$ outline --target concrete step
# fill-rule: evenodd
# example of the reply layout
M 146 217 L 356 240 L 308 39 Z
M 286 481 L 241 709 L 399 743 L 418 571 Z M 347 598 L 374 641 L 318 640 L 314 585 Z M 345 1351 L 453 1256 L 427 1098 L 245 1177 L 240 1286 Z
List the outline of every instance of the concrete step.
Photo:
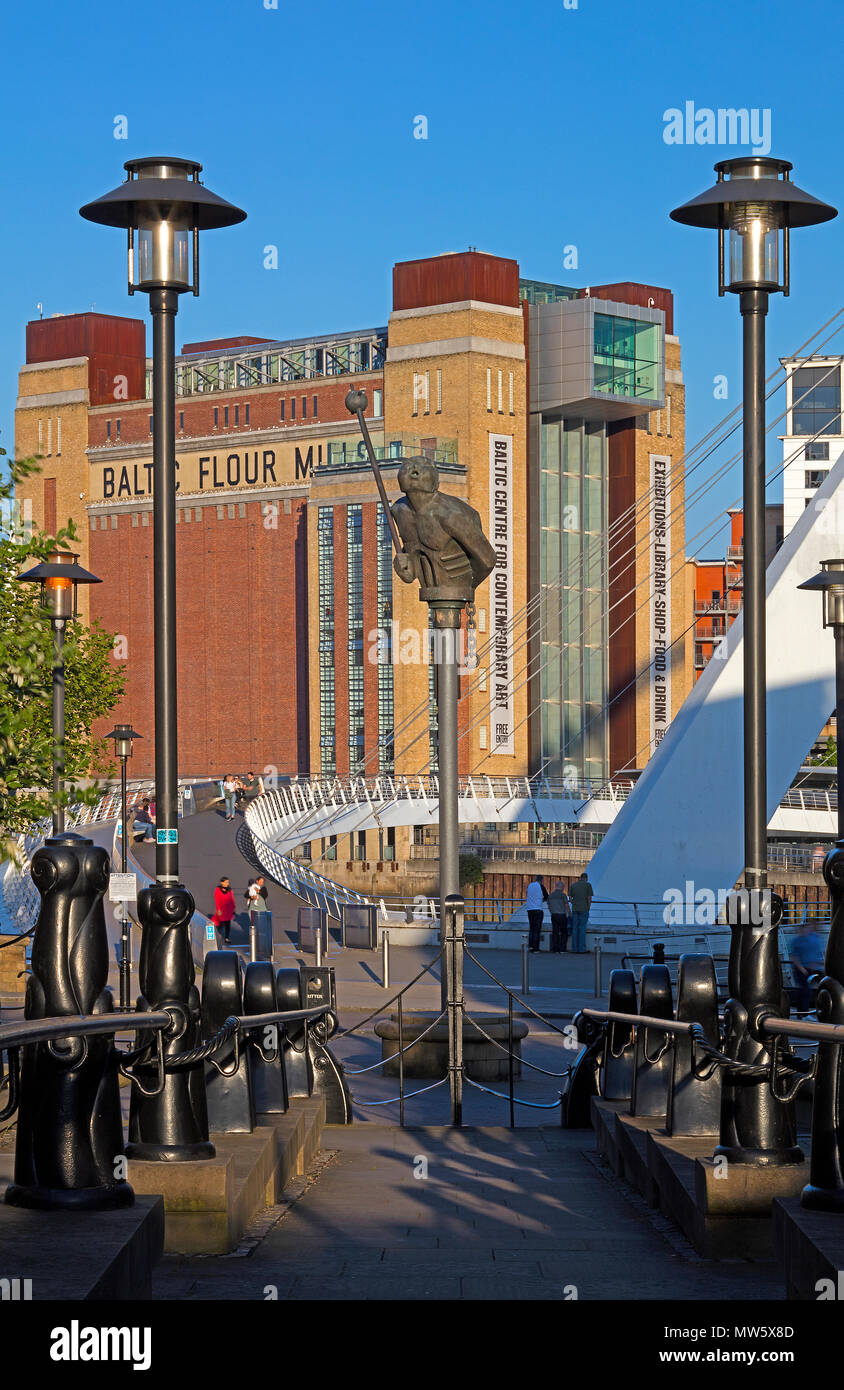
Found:
M 80 1301 L 93 1300 L 149 1300 L 152 1296 L 152 1271 L 163 1251 L 165 1217 L 161 1196 L 139 1196 L 130 1208 L 97 1212 L 37 1211 L 0 1204 L 0 1245 L 4 1252 L 4 1277 L 22 1282 L 16 1288 L 0 1280 L 3 1298 Z

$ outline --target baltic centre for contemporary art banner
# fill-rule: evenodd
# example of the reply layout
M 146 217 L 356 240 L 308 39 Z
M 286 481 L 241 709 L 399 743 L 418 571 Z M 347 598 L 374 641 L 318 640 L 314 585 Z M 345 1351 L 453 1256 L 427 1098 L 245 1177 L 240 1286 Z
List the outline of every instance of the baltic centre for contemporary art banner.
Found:
M 671 540 L 670 506 L 668 493 L 671 462 L 670 458 L 651 454 L 650 459 L 651 541 L 650 554 L 650 578 L 648 615 L 650 634 L 650 710 L 651 748 L 652 753 L 666 734 L 671 721 L 671 603 L 670 570 Z
M 490 667 L 491 711 L 490 750 L 492 754 L 514 755 L 514 730 L 513 613 L 513 534 L 512 511 L 513 476 L 513 436 L 490 434 L 489 536 L 496 553 L 496 564 L 490 577 L 491 629 L 492 650 Z

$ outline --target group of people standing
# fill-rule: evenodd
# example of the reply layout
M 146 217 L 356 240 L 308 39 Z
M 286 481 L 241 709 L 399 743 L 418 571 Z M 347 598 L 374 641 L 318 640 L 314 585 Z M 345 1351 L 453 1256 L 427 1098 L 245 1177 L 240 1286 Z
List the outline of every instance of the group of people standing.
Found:
M 583 872 L 568 890 L 560 879 L 549 894 L 541 875 L 537 877 L 528 885 L 525 904 L 529 923 L 529 950 L 534 953 L 539 951 L 546 903 L 551 917 L 551 937 L 549 949 L 552 954 L 567 951 L 569 935 L 571 930 L 573 954 L 586 953 L 586 932 L 593 893 L 587 874 Z
M 246 801 L 264 793 L 263 779 L 250 770 L 245 779 L 228 773 L 222 781 L 222 787 L 225 804 L 224 818 L 228 820 L 235 818 L 236 809 Z
M 236 914 L 236 903 L 229 876 L 224 874 L 220 879 L 214 891 L 215 910 L 211 919 L 215 927 L 223 932 L 224 944 L 229 946 L 231 926 Z M 256 878 L 250 879 L 244 896 L 251 926 L 260 926 L 264 920 L 264 914 L 269 913 L 268 900 L 268 891 L 264 876 L 260 875 Z

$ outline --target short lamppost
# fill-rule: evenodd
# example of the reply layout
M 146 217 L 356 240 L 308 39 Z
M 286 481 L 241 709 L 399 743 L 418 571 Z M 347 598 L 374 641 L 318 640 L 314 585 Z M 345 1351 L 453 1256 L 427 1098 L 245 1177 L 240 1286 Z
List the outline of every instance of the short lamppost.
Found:
M 134 739 L 143 737 L 129 725 L 119 724 L 105 737 L 113 739 L 115 756 L 119 758 L 121 767 L 121 871 L 125 876 L 127 872 L 128 858 L 127 793 L 127 759 L 132 756 Z M 130 1006 L 131 980 L 131 923 L 126 908 L 126 901 L 121 899 L 122 922 L 121 955 L 119 968 L 120 988 L 120 1007 L 127 1010 Z
M 109 1012 L 113 1005 L 107 985 L 109 955 L 103 901 L 109 875 L 109 853 L 89 840 L 64 828 L 64 638 L 67 623 L 77 615 L 77 585 L 101 582 L 77 564 L 77 554 L 59 550 L 18 578 L 39 583 L 54 633 L 53 695 L 53 835 L 33 854 L 31 874 L 41 899 L 33 940 L 24 1014 L 28 1020 Z M 14 1180 L 4 1195 L 7 1204 L 44 1209 L 107 1209 L 132 1204 L 133 1192 L 126 1180 L 116 1177 L 123 1138 L 116 1054 L 111 1037 L 104 1036 L 39 1042 L 23 1049 L 20 1108 L 18 1113 Z
M 830 1211 L 844 1211 L 844 1077 L 840 1046 L 822 1040 L 819 1045 L 812 1116 L 812 1137 L 809 1184 L 802 1191 L 802 1204 L 807 1207 Z M 830 930 L 825 954 L 824 975 L 817 992 L 817 1017 L 820 1022 L 844 1025 L 844 799 L 839 779 L 837 842 L 824 858 L 823 873 L 830 892 Z M 822 561 L 822 571 L 797 587 L 801 589 L 821 591 L 823 601 L 823 627 L 833 629 L 835 649 L 836 733 L 839 749 L 841 730 L 844 726 L 844 559 Z
M 64 758 L 65 752 L 65 679 L 64 646 L 67 624 L 78 616 L 78 585 L 102 582 L 78 564 L 78 554 L 58 549 L 51 552 L 47 560 L 18 576 L 19 582 L 40 583 L 42 606 L 49 617 L 52 629 L 54 650 L 52 674 L 52 729 L 53 733 L 52 818 L 54 835 L 63 833 L 65 828 L 65 811 L 63 801 Z
M 729 975 L 730 998 L 725 1013 L 728 1053 L 740 1062 L 767 1064 L 773 1045 L 759 1029 L 762 1017 L 781 1008 L 782 978 L 778 947 L 779 899 L 773 904 L 767 886 L 766 672 L 765 611 L 765 317 L 770 293 L 790 291 L 789 230 L 833 219 L 837 212 L 790 182 L 791 163 L 767 157 L 745 156 L 716 163 L 717 184 L 670 213 L 680 223 L 718 231 L 719 295 L 728 290 L 739 295 L 743 327 L 743 561 L 744 893 L 734 900 Z M 766 1079 L 727 1073 L 724 1084 L 719 1153 L 737 1162 L 772 1166 L 803 1161 L 797 1145 L 793 1103 L 778 1104 L 769 1093 Z
M 199 231 L 238 224 L 247 215 L 200 184 L 201 164 L 184 159 L 159 156 L 127 161 L 125 182 L 80 210 L 82 217 L 94 222 L 127 230 L 130 295 L 138 289 L 149 294 L 153 326 L 154 705 L 155 713 L 156 883 L 139 894 L 138 911 L 143 933 L 139 971 L 140 991 L 147 1007 L 170 1010 L 175 1022 L 165 1037 L 165 1058 L 175 1058 L 194 1047 L 199 1027 L 199 1001 L 189 940 L 189 924 L 196 904 L 178 878 L 178 829 L 175 412 L 175 320 L 181 292 L 199 293 Z M 202 1064 L 168 1072 L 162 1092 L 156 1094 L 154 1061 L 150 1060 L 145 1092 L 133 1087 L 129 1155 L 142 1159 L 185 1160 L 214 1156 L 208 1133 Z M 143 1077 L 145 1068 L 139 1063 L 136 1069 Z

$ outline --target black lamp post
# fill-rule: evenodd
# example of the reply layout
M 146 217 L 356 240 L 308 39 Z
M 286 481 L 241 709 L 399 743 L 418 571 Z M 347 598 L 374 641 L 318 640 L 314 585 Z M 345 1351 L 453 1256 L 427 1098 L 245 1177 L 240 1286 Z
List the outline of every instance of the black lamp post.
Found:
M 816 224 L 836 217 L 836 210 L 790 183 L 791 163 L 767 157 L 747 156 L 716 163 L 717 184 L 670 213 L 680 223 L 718 230 L 719 295 L 728 290 L 739 295 L 743 326 L 743 459 L 744 857 L 744 891 L 731 915 L 730 998 L 726 1012 L 728 1051 L 742 1061 L 765 1062 L 772 1046 L 758 1028 L 761 1016 L 780 1007 L 781 987 L 777 929 L 781 913 L 767 891 L 766 677 L 765 608 L 765 320 L 770 292 L 790 293 L 789 228 Z M 768 1165 L 801 1161 L 802 1155 L 794 1140 L 793 1106 L 773 1104 L 764 1080 L 753 1083 L 729 1073 L 724 1088 L 720 1152 L 735 1161 Z
M 52 818 L 54 835 L 63 834 L 65 827 L 65 811 L 62 799 L 63 794 L 65 728 L 65 682 L 64 645 L 67 623 L 77 617 L 78 585 L 100 583 L 97 577 L 78 565 L 78 554 L 63 549 L 50 552 L 49 559 L 17 577 L 20 582 L 40 583 L 41 589 L 41 602 L 50 619 L 53 634 L 54 652 L 52 680 L 52 727 L 53 731 Z
M 121 766 L 121 872 L 126 875 L 128 862 L 127 853 L 127 759 L 132 756 L 134 739 L 143 737 L 129 725 L 117 725 L 106 737 L 113 739 L 115 755 L 119 758 Z M 125 901 L 121 901 L 122 923 L 121 956 L 119 969 L 120 987 L 120 1008 L 126 1009 L 130 1008 L 130 996 L 131 956 L 130 941 L 131 923 L 126 910 Z
M 127 161 L 125 183 L 80 209 L 81 216 L 96 223 L 124 228 L 128 235 L 129 294 L 139 290 L 149 293 L 153 325 L 154 706 L 155 710 L 156 883 L 139 894 L 138 912 L 143 931 L 139 970 L 142 1006 L 171 1011 L 174 1027 L 165 1035 L 165 1057 L 173 1058 L 193 1049 L 198 1036 L 200 1017 L 188 928 L 195 906 L 191 895 L 178 881 L 177 657 L 175 523 L 175 317 L 181 292 L 199 293 L 198 231 L 240 223 L 247 215 L 199 183 L 200 163 L 162 155 Z M 154 1063 L 145 1070 L 139 1062 L 137 1068 L 146 1089 L 132 1088 L 129 1155 L 136 1158 L 175 1161 L 214 1156 L 209 1139 L 202 1064 L 167 1073 L 163 1091 L 156 1094 Z
M 844 1212 L 844 1082 L 840 1049 L 835 1043 L 819 1042 L 812 1116 L 812 1140 L 809 1184 L 803 1189 L 802 1204 L 813 1209 Z M 823 1023 L 844 1024 L 844 800 L 839 779 L 837 842 L 824 858 L 823 873 L 830 892 L 830 930 L 825 954 L 824 975 L 817 992 L 817 1018 Z M 844 724 L 844 559 L 822 561 L 822 571 L 797 587 L 801 589 L 821 591 L 823 601 L 823 627 L 833 629 L 835 648 L 836 708 L 836 736 L 840 747 L 840 732 Z

